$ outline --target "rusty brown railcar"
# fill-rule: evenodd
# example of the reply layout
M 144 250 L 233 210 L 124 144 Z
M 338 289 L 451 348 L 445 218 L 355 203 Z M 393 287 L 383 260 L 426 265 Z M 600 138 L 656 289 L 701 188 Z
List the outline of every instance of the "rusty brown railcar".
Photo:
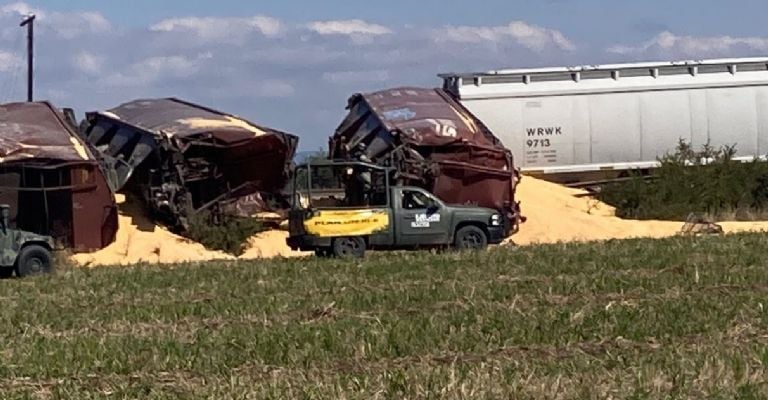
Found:
M 80 133 L 112 162 L 116 173 L 116 189 L 134 192 L 142 198 L 157 218 L 180 230 L 184 229 L 191 213 L 207 210 L 219 213 L 227 209 L 244 210 L 244 201 L 263 209 L 270 200 L 280 202 L 279 193 L 290 175 L 290 167 L 299 139 L 294 135 L 258 125 L 233 115 L 175 98 L 135 100 L 106 111 L 87 113 Z
M 509 233 L 515 232 L 524 219 L 520 214 L 520 208 L 514 197 L 517 183 L 520 178 L 511 153 L 487 127 L 442 89 L 404 87 L 363 94 L 354 94 L 348 101 L 348 114 L 329 142 L 329 157 L 336 159 L 356 159 L 373 162 L 395 168 L 395 182 L 424 187 L 448 203 L 477 205 L 501 210 L 506 218 Z
M 12 103 L 0 105 L 0 203 L 8 204 L 13 212 L 10 219 L 12 227 L 53 237 L 58 246 L 80 252 L 91 252 L 105 247 L 114 241 L 118 226 L 117 209 L 113 194 L 103 172 L 98 156 L 77 134 L 76 130 L 60 111 L 48 102 Z

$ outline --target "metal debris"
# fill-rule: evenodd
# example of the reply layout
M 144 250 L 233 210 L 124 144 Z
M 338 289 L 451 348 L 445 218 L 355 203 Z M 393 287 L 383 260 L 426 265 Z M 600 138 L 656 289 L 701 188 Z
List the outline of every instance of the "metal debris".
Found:
M 110 158 L 115 170 L 114 187 L 118 190 L 132 191 L 142 198 L 156 217 L 181 230 L 185 229 L 190 213 L 208 210 L 217 213 L 231 204 L 236 209 L 247 209 L 243 204 L 250 195 L 261 193 L 267 196 L 280 192 L 290 174 L 290 167 L 298 142 L 297 136 L 254 124 L 241 118 L 175 98 L 134 100 L 107 111 L 87 113 L 81 129 L 84 137 Z
M 680 231 L 680 234 L 687 235 L 716 235 L 723 234 L 724 230 L 722 226 L 713 222 L 704 215 L 695 213 L 690 213 Z

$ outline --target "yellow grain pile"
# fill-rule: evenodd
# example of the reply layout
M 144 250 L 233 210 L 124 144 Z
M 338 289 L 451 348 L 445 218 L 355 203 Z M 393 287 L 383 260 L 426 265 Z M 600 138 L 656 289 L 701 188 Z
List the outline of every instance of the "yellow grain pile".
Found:
M 140 206 L 132 202 L 126 202 L 124 196 L 118 195 L 118 202 L 120 210 L 118 235 L 114 243 L 100 251 L 88 254 L 79 254 L 72 256 L 72 261 L 78 265 L 87 266 L 116 265 L 127 265 L 141 263 L 157 263 L 161 264 L 216 260 L 231 260 L 236 258 L 223 252 L 208 250 L 202 245 L 172 233 L 166 229 L 151 222 L 144 214 Z M 300 256 L 300 253 L 293 252 L 286 246 L 285 239 L 288 233 L 275 231 L 260 233 L 251 238 L 246 252 L 240 259 Z
M 675 235 L 682 226 L 682 222 L 658 221 L 634 221 L 617 218 L 612 207 L 585 197 L 579 197 L 583 192 L 526 176 L 518 188 L 517 197 L 522 202 L 523 212 L 529 219 L 511 241 L 518 245 L 647 237 L 657 238 Z M 236 259 L 232 256 L 221 252 L 207 250 L 201 245 L 174 234 L 152 223 L 137 204 L 126 202 L 123 196 L 118 196 L 120 211 L 119 232 L 115 243 L 97 253 L 76 255 L 71 258 L 76 264 L 87 266 L 136 264 L 141 262 L 162 264 L 169 263 Z M 245 253 L 238 259 L 252 259 L 301 256 L 307 253 L 292 252 L 285 243 L 287 231 L 270 231 L 258 234 L 250 239 Z M 727 232 L 754 231 L 768 231 L 768 222 L 727 222 L 721 224 Z
M 519 245 L 581 241 L 587 241 L 644 237 L 658 238 L 675 235 L 683 225 L 681 222 L 659 221 L 642 221 L 626 220 L 616 217 L 614 208 L 590 198 L 578 196 L 586 193 L 581 190 L 572 189 L 530 177 L 525 177 L 517 189 L 517 198 L 521 203 L 523 214 L 529 219 L 522 226 L 519 233 L 512 238 L 512 242 Z M 721 224 L 726 232 L 768 230 L 768 222 L 729 222 Z
M 219 130 L 235 128 L 239 128 L 247 130 L 255 134 L 255 136 L 261 136 L 265 134 L 264 131 L 249 123 L 241 119 L 229 116 L 225 116 L 224 119 L 191 118 L 175 121 L 192 129 L 207 130 Z

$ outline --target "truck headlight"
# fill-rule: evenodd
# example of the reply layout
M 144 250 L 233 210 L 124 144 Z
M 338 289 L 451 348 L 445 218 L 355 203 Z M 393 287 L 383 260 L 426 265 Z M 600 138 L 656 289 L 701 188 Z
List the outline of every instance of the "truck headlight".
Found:
M 497 214 L 495 214 L 491 216 L 490 223 L 491 226 L 500 226 L 501 224 L 501 215 Z

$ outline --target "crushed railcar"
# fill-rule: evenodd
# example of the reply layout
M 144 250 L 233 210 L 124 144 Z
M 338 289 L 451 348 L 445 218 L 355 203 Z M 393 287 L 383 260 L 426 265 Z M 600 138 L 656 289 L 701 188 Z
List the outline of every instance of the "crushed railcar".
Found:
M 79 252 L 91 252 L 105 247 L 114 241 L 118 227 L 118 215 L 113 193 L 103 172 L 100 158 L 78 135 L 75 129 L 62 112 L 47 102 L 11 103 L 0 105 L 0 203 L 10 206 L 10 227 L 53 237 L 57 246 Z
M 373 162 L 393 168 L 395 172 L 394 180 L 400 184 L 419 186 L 429 190 L 444 201 L 455 204 L 470 204 L 493 208 L 502 211 L 506 218 L 508 233 L 514 233 L 525 218 L 521 216 L 519 203 L 515 201 L 515 190 L 520 178 L 510 151 L 506 149 L 487 127 L 442 89 L 403 87 L 365 94 L 359 93 L 349 98 L 348 114 L 329 141 L 329 157 L 333 159 L 354 159 Z
M 282 208 L 280 193 L 290 175 L 291 164 L 298 142 L 298 136 L 261 126 L 232 115 L 176 98 L 137 99 L 104 112 L 89 112 L 81 125 L 81 134 L 110 160 L 115 172 L 116 190 L 130 191 L 140 196 L 156 218 L 179 230 L 185 230 L 191 213 L 207 210 L 217 214 L 230 210 L 269 211 Z

